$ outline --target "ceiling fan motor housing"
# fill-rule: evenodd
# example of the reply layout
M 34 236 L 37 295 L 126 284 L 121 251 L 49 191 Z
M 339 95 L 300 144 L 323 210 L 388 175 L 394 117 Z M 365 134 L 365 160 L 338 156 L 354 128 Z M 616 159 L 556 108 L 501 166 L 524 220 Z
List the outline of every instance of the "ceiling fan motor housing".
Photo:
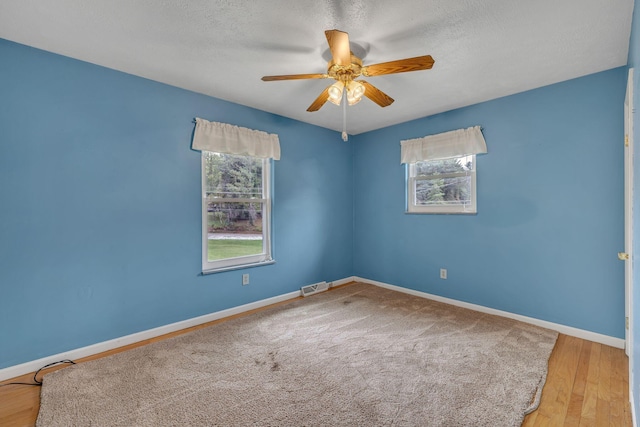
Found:
M 356 56 L 351 52 L 350 62 L 352 62 L 347 66 L 337 64 L 334 60 L 329 61 L 327 74 L 332 78 L 342 82 L 346 85 L 353 80 L 358 77 L 362 75 L 362 60 Z

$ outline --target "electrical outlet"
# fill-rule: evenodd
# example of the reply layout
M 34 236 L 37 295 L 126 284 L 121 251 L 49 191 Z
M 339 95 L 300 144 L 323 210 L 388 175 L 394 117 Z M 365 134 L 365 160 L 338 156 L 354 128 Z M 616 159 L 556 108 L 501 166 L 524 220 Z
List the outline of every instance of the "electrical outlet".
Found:
M 447 279 L 447 269 L 445 269 L 441 268 L 440 271 L 440 278 L 443 279 Z
M 249 274 L 243 274 L 242 277 L 242 286 L 249 285 L 250 281 L 249 278 Z

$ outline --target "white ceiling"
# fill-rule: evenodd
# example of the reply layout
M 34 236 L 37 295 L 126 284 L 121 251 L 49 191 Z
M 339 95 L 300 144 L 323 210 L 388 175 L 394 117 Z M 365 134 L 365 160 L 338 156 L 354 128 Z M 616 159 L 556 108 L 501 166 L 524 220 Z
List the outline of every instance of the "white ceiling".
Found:
M 627 64 L 633 0 L 353 0 L 134 0 L 0 0 L 0 38 L 39 48 L 335 130 L 342 130 L 342 109 L 328 102 L 318 113 L 305 110 L 331 80 L 261 81 L 262 75 L 325 73 L 327 65 L 322 53 L 328 50 L 324 30 L 337 29 L 348 32 L 351 40 L 365 50 L 364 65 L 429 54 L 436 60 L 432 70 L 366 78 L 397 101 L 383 109 L 367 99 L 348 109 L 348 133 L 356 134 L 612 68 Z

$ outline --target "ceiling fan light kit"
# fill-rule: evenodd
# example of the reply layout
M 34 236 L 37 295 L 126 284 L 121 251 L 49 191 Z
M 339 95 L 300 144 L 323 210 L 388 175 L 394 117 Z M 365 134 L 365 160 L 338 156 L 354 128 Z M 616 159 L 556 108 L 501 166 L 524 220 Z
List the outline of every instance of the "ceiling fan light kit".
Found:
M 355 81 L 350 81 L 346 87 L 347 102 L 350 107 L 360 102 L 365 92 L 365 88 L 363 84 Z M 342 81 L 338 81 L 330 86 L 328 90 L 328 101 L 336 105 L 341 105 L 345 85 Z
M 381 107 L 387 107 L 393 103 L 394 99 L 366 81 L 356 79 L 362 76 L 368 77 L 429 69 L 433 67 L 434 59 L 429 55 L 364 66 L 361 59 L 353 54 L 350 47 L 348 33 L 336 29 L 324 31 L 332 57 L 328 64 L 327 73 L 323 74 L 305 74 L 266 76 L 262 77 L 262 81 L 271 81 L 305 79 L 322 79 L 331 78 L 337 81 L 327 87 L 309 107 L 307 111 L 312 112 L 317 111 L 328 101 L 336 105 L 341 105 L 342 98 L 346 98 L 345 103 L 351 106 L 356 104 L 365 96 Z M 346 109 L 342 115 L 346 122 Z M 346 97 L 344 92 L 346 87 Z

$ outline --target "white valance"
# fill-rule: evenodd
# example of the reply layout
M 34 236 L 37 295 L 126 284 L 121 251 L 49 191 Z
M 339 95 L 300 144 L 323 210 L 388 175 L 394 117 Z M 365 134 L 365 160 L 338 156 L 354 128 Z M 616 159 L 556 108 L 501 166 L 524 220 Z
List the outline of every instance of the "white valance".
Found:
M 216 152 L 230 154 L 244 155 L 262 158 L 272 158 L 276 160 L 280 160 L 280 148 L 278 135 L 236 126 L 229 124 L 217 122 L 211 122 L 200 118 L 196 118 L 196 124 L 192 147 L 195 150 Z
M 465 129 L 461 129 L 414 139 L 406 140 L 401 141 L 401 163 L 414 163 L 420 161 L 440 159 L 474 154 L 487 153 L 487 147 L 479 125 Z

